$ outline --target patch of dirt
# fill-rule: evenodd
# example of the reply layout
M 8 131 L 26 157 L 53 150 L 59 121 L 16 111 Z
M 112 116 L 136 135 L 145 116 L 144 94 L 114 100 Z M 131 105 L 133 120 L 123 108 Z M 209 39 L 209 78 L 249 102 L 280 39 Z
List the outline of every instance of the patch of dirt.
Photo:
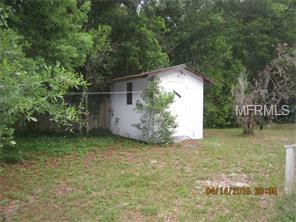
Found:
M 161 168 L 165 167 L 165 163 L 157 160 L 157 164 L 150 156 L 164 156 L 169 153 L 174 152 L 178 149 L 183 148 L 190 149 L 194 149 L 202 146 L 195 140 L 187 140 L 180 143 L 173 144 L 168 147 L 164 146 L 157 145 L 150 147 L 145 150 L 145 155 L 140 151 L 132 151 L 124 150 L 115 147 L 111 147 L 104 151 L 92 151 L 88 152 L 84 158 L 84 162 L 85 166 L 89 165 L 93 161 L 99 158 L 106 160 L 125 161 L 132 163 L 148 163 L 154 168 Z
M 202 189 L 207 186 L 214 187 L 248 187 L 252 185 L 252 182 L 246 174 L 236 174 L 232 173 L 234 174 L 229 174 L 227 175 L 223 174 L 216 176 L 211 180 L 197 180 L 198 188 L 202 188 Z
M 120 221 L 131 221 L 140 222 L 145 221 L 141 213 L 142 212 L 136 211 L 137 212 L 133 211 L 129 211 L 126 215 L 125 218 L 124 218 Z
M 16 164 L 16 168 L 17 167 L 28 169 L 32 169 L 34 165 L 34 163 L 27 161 L 25 162 Z
M 61 162 L 59 158 L 51 158 L 50 161 L 46 161 L 46 165 L 50 167 L 51 168 L 59 168 L 61 166 Z
M 113 158 L 114 158 L 114 157 L 117 153 L 118 149 L 114 148 L 110 148 L 103 153 L 103 158 L 109 160 Z
M 270 198 L 265 196 L 261 196 L 263 197 L 260 197 L 259 203 L 258 203 L 260 208 L 266 209 L 271 207 L 272 203 Z
M 121 151 L 119 152 L 118 153 L 118 158 L 120 159 L 127 160 L 129 162 L 137 162 L 138 160 L 138 159 L 135 153 L 125 151 Z
M 16 212 L 19 209 L 20 205 L 20 201 L 18 200 L 10 200 L 7 202 L 9 203 L 4 206 L 0 206 L 0 219 L 2 219 L 4 221 L 12 221 L 10 220 L 11 218 Z
M 111 148 L 113 149 L 109 149 L 102 153 L 101 154 L 102 158 L 106 160 L 113 160 L 111 159 L 118 160 L 122 160 L 130 162 L 134 162 L 141 161 L 140 159 L 139 161 L 139 155 L 137 155 L 137 153 L 126 151 L 120 150 L 116 148 Z
M 139 162 L 143 162 L 143 158 L 142 156 L 135 152 L 128 151 L 113 147 L 103 151 L 89 151 L 84 157 L 83 162 L 85 167 L 87 167 L 93 162 L 100 159 L 102 160 L 113 161 L 126 161 L 132 163 Z
M 83 163 L 85 167 L 89 166 L 90 163 L 98 159 L 99 155 L 97 151 L 88 151 L 83 160 Z
M 179 212 L 179 208 L 177 207 L 175 207 L 172 212 L 168 213 L 164 215 L 162 215 L 163 220 L 166 222 L 174 222 L 179 221 L 178 218 Z
M 138 161 L 138 159 L 135 153 L 126 151 L 119 150 L 118 148 L 110 148 L 105 151 L 89 151 L 84 158 L 84 165 L 87 166 L 93 161 L 98 160 L 96 159 L 101 158 L 105 160 L 122 160 L 130 162 L 134 162 Z
M 150 164 L 153 169 L 160 168 L 161 169 L 165 167 L 166 165 L 166 163 L 164 162 L 159 161 L 152 159 L 150 160 Z
M 69 194 L 67 193 L 80 192 L 79 190 L 65 185 L 64 184 L 59 186 L 55 189 L 55 194 L 57 194 L 59 196 L 63 196 Z
M 172 146 L 183 148 L 191 148 L 193 149 L 202 147 L 201 146 L 201 145 L 197 140 L 191 139 L 187 139 L 189 140 L 185 140 L 181 142 L 175 144 Z

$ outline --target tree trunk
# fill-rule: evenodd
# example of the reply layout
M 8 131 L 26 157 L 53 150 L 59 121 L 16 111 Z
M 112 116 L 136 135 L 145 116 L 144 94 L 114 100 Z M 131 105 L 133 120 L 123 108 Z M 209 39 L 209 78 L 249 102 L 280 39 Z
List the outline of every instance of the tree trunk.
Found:
M 255 123 L 253 114 L 249 114 L 251 115 L 244 116 L 243 126 L 244 134 L 246 134 L 250 135 L 254 133 L 254 131 Z

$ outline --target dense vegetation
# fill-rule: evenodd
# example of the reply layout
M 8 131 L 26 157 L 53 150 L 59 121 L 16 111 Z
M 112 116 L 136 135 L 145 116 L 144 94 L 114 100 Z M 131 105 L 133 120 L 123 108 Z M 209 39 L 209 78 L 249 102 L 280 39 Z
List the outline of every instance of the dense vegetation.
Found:
M 68 0 L 58 1 L 50 0 L 36 1 L 0 0 L 0 35 L 1 41 L 0 62 L 1 80 L 0 84 L 1 138 L 5 134 L 8 139 L 12 133 L 10 128 L 14 123 L 25 116 L 30 120 L 35 120 L 37 113 L 49 112 L 57 122 L 67 123 L 76 120 L 76 111 L 67 106 L 64 111 L 54 108 L 63 103 L 62 95 L 74 87 L 81 87 L 85 85 L 79 74 L 89 83 L 88 90 L 100 90 L 107 87 L 111 75 L 127 75 L 175 64 L 187 63 L 216 79 L 216 86 L 206 88 L 205 120 L 208 127 L 234 125 L 232 89 L 239 75 L 244 74 L 250 82 L 260 70 L 263 70 L 276 55 L 275 48 L 284 42 L 290 46 L 296 43 L 296 31 L 295 27 L 296 13 L 294 0 L 215 0 L 211 1 L 205 0 L 190 1 L 186 0 L 120 0 L 110 1 Z

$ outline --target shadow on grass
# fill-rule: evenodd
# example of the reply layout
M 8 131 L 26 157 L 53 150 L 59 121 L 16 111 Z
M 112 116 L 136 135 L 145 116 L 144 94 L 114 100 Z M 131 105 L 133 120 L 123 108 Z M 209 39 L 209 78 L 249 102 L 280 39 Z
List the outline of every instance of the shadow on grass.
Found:
M 69 133 L 61 135 L 61 134 L 38 133 L 34 132 L 35 133 L 18 134 L 15 139 L 17 145 L 8 147 L 2 148 L 0 154 L 0 160 L 9 163 L 13 163 L 22 162 L 29 159 L 33 158 L 34 154 L 61 155 L 75 152 L 76 153 L 83 153 L 90 150 L 101 149 L 99 150 L 105 149 L 114 145 L 119 138 L 108 131 L 103 131 L 101 132 L 92 132 L 88 135 L 84 134 L 79 134 Z
M 95 130 L 97 131 L 92 131 L 88 134 L 70 133 L 40 133 L 36 132 L 30 133 L 17 134 L 15 140 L 16 142 L 16 146 L 5 147 L 0 150 L 0 161 L 8 163 L 19 163 L 28 160 L 36 158 L 41 155 L 61 155 L 73 153 L 83 154 L 89 151 L 100 150 L 105 150 L 109 148 L 120 148 L 127 149 L 138 148 L 136 149 L 151 147 L 147 143 L 130 139 L 121 137 L 113 134 L 107 130 Z

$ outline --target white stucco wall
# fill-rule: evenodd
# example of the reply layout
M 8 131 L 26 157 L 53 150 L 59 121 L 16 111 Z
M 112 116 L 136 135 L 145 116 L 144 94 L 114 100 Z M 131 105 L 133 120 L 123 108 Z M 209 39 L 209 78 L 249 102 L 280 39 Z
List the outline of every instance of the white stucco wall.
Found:
M 126 93 L 110 94 L 110 129 L 114 134 L 119 135 L 125 137 L 136 139 L 141 139 L 141 134 L 138 129 L 131 124 L 135 124 L 139 123 L 140 115 L 133 110 L 136 106 L 136 101 L 140 98 L 141 92 L 136 92 L 138 93 L 133 93 L 132 100 L 132 105 L 127 105 Z M 135 79 L 137 80 L 124 81 L 116 82 L 112 84 L 111 88 L 111 92 L 126 92 L 126 83 L 131 82 L 133 83 L 133 91 L 141 91 L 145 88 L 147 83 L 147 79 Z
M 179 70 L 169 74 L 165 74 L 159 75 L 160 79 L 165 90 L 172 92 L 174 89 L 179 95 L 180 93 L 181 98 L 175 95 L 175 100 L 170 109 L 172 114 L 176 116 L 178 125 L 176 132 L 174 136 L 181 140 L 186 138 L 199 139 L 203 138 L 203 79 L 183 69 L 181 73 Z
M 166 91 L 172 92 L 174 90 L 181 95 L 181 99 L 175 94 L 175 100 L 170 109 L 172 114 L 176 116 L 178 126 L 174 135 L 178 140 L 187 139 L 185 138 L 199 139 L 203 137 L 203 79 L 185 70 L 179 71 L 170 70 L 157 75 L 161 78 L 162 85 Z M 141 140 L 141 132 L 132 125 L 140 122 L 140 115 L 134 111 L 136 102 L 140 97 L 141 93 L 137 92 L 133 94 L 133 101 L 132 105 L 127 105 L 126 100 L 126 93 L 118 94 L 111 94 L 110 99 L 110 129 L 114 134 L 130 138 Z M 127 81 L 114 82 L 111 87 L 111 92 L 126 92 L 126 83 L 131 82 L 133 83 L 133 91 L 142 91 L 145 87 L 147 83 L 147 79 L 143 78 L 144 79 L 138 79 Z

